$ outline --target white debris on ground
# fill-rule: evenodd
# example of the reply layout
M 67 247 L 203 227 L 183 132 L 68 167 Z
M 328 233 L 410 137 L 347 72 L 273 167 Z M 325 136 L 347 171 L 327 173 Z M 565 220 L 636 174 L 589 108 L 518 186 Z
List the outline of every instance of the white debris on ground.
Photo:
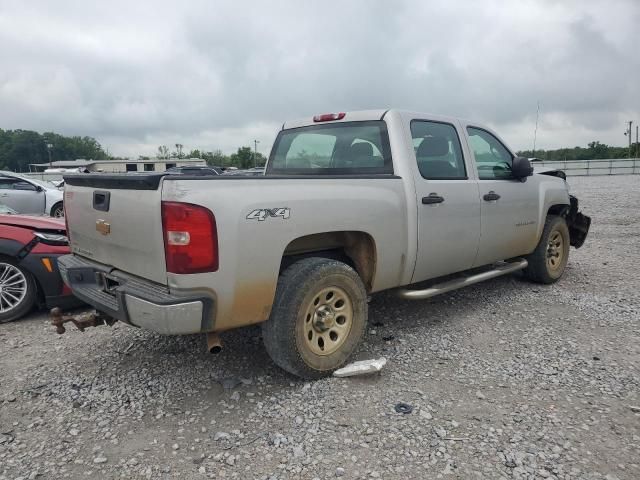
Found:
M 386 358 L 382 357 L 378 359 L 364 360 L 351 363 L 333 372 L 333 376 L 341 378 L 361 375 L 365 375 L 380 372 L 387 362 Z

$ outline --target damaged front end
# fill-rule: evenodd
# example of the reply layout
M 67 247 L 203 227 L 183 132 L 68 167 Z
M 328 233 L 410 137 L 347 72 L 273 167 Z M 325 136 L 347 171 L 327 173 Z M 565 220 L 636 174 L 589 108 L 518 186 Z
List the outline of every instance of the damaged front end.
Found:
M 578 211 L 578 199 L 574 196 L 570 194 L 570 205 L 565 217 L 569 230 L 571 247 L 579 248 L 584 244 L 591 224 L 591 218 Z

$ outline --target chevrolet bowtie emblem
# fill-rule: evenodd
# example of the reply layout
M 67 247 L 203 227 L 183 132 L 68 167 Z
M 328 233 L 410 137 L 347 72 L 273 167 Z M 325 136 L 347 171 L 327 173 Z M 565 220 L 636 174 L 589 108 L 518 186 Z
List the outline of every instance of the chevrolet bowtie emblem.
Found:
M 105 220 L 100 219 L 96 221 L 96 230 L 102 234 L 103 235 L 109 235 L 110 233 L 110 224 L 105 221 Z

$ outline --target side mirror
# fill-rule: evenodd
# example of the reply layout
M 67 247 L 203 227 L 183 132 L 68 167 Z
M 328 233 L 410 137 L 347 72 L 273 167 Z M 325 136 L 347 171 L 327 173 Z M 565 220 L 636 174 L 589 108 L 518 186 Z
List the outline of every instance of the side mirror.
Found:
M 529 176 L 533 175 L 533 168 L 530 162 L 527 158 L 523 157 L 514 157 L 512 164 L 512 169 L 511 169 L 513 177 L 517 179 L 524 179 Z
M 45 190 L 44 189 L 43 187 L 38 185 L 38 187 L 37 185 L 35 189 L 37 192 L 41 192 Z

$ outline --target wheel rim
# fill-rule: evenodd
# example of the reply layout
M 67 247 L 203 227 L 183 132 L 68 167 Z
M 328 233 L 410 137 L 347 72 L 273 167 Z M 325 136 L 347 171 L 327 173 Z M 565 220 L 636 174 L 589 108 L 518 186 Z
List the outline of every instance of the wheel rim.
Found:
M 11 311 L 21 304 L 27 293 L 27 281 L 25 276 L 18 268 L 11 264 L 5 263 L 0 263 L 0 312 L 3 313 Z
M 353 304 L 344 289 L 335 286 L 323 289 L 313 296 L 304 314 L 304 339 L 308 348 L 316 355 L 324 356 L 332 354 L 342 346 L 347 339 L 353 323 Z
M 547 251 L 547 266 L 552 271 L 556 271 L 562 268 L 564 257 L 564 240 L 561 233 L 556 230 L 551 233 L 548 244 Z
M 64 217 L 64 211 L 62 207 L 57 207 L 54 211 L 53 217 L 60 218 Z

